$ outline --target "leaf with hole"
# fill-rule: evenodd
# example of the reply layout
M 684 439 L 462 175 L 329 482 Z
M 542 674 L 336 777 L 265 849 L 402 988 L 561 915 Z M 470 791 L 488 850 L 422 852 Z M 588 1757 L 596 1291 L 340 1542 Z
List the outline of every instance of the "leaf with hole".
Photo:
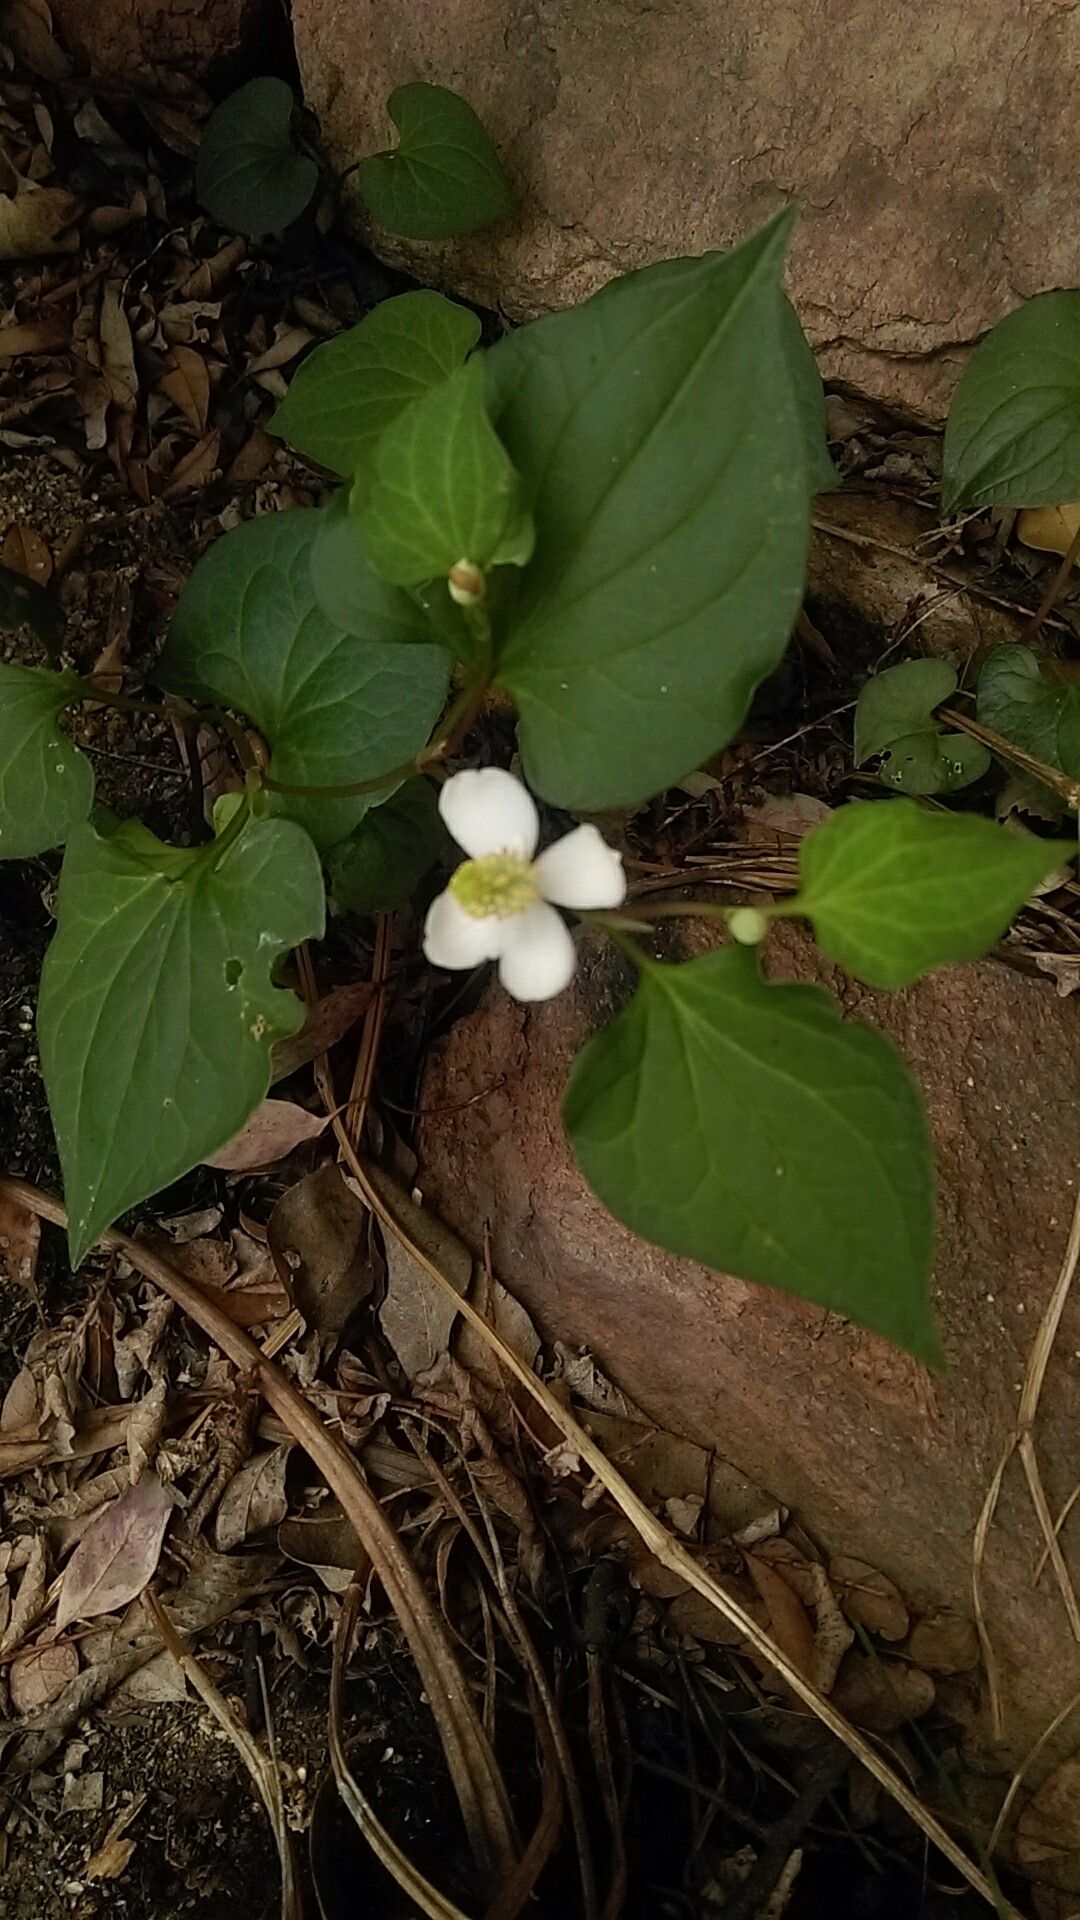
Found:
M 412 586 L 447 575 L 463 559 L 482 569 L 502 563 L 525 564 L 532 550 L 532 523 L 523 507 L 519 478 L 489 419 L 485 398 L 485 376 L 482 361 L 474 358 L 401 411 L 382 435 L 375 450 L 370 480 L 352 492 L 350 505 L 365 552 L 376 571 L 396 585 Z
M 790 370 L 791 332 L 779 283 L 790 218 L 784 214 L 733 252 L 666 262 L 616 280 L 577 310 L 551 316 L 508 336 L 486 356 L 492 417 L 522 480 L 536 526 L 535 552 L 508 607 L 495 678 L 517 702 L 525 777 L 551 803 L 586 811 L 637 803 L 686 774 L 735 736 L 759 682 L 779 664 L 800 605 L 808 540 L 810 487 L 805 421 Z
M 963 507 L 1002 505 L 1027 508 L 1063 504 L 1080 497 L 1080 291 L 1058 291 L 1031 298 L 994 327 L 976 349 L 957 386 L 947 422 L 943 461 L 943 505 L 948 513 Z
M 0 859 L 27 859 L 62 843 L 71 828 L 90 814 L 95 789 L 92 765 L 59 727 L 59 714 L 86 693 L 77 676 L 0 662 Z
M 368 781 L 392 770 L 424 748 L 445 701 L 450 665 L 447 653 L 430 644 L 423 610 L 406 594 L 369 572 L 364 575 L 363 633 L 349 633 L 331 623 L 316 603 L 310 564 L 312 543 L 327 510 L 300 509 L 240 524 L 215 543 L 197 564 L 178 603 L 159 672 L 162 684 L 195 698 L 237 708 L 253 720 L 271 746 L 270 774 L 289 784 L 328 786 Z M 270 795 L 271 810 L 299 821 L 322 848 L 338 842 L 385 793 L 346 798 Z
M 867 1325 L 929 1361 L 939 1357 L 929 1292 L 934 1187 L 932 1155 L 922 1104 L 899 1055 L 879 1033 L 841 1018 L 834 1002 L 819 987 L 766 983 L 750 950 L 731 947 L 676 966 L 644 961 L 634 999 L 612 1023 L 588 1042 L 574 1064 L 562 1113 L 582 1171 L 606 1206 L 636 1234 L 721 1271 L 784 1289 Z
M 38 1016 L 40 1055 L 64 1176 L 72 1264 L 77 1266 L 100 1233 L 122 1212 L 179 1177 L 234 1137 L 269 1090 L 273 1044 L 302 1026 L 305 1008 L 295 995 L 273 986 L 273 966 L 280 953 L 324 931 L 323 883 L 316 849 L 299 825 L 283 820 L 258 821 L 230 848 L 170 849 L 137 823 L 127 823 L 109 837 L 78 826 L 69 839 L 59 885 L 56 933 L 44 962 Z
M 934 968 L 978 958 L 990 950 L 1040 883 L 1062 863 L 1061 845 L 1010 830 L 975 815 L 928 812 L 909 799 L 848 804 L 803 839 L 799 851 L 801 890 L 782 910 L 809 918 L 822 952 L 862 980 L 879 987 L 902 988 Z
M 916 659 L 884 670 L 866 682 L 858 699 L 855 720 L 854 756 L 857 766 L 880 755 L 879 779 L 893 790 L 906 794 L 935 795 L 956 791 L 982 777 L 991 765 L 991 756 L 982 744 L 959 732 L 941 730 L 934 718 L 934 709 L 956 689 L 956 671 L 946 663 L 935 659 Z
M 298 151 L 293 132 L 295 105 L 292 89 L 281 78 L 266 77 L 250 80 L 214 109 L 203 131 L 195 170 L 198 201 L 221 226 L 245 235 L 281 234 L 308 206 L 319 181 L 315 161 Z
M 325 858 L 332 911 L 368 914 L 392 911 L 406 904 L 447 845 L 447 836 L 438 812 L 436 790 L 431 781 L 419 777 L 402 785 L 383 805 L 368 814 L 346 839 L 329 850 Z
M 1014 643 L 993 648 L 982 666 L 977 687 L 977 715 L 983 724 L 1012 741 L 1026 753 L 1074 779 L 1080 779 L 1080 684 L 1053 677 L 1060 671 L 1050 661 L 1042 665 L 1032 650 Z
M 480 337 L 480 323 L 472 312 L 432 291 L 419 290 L 384 301 L 357 324 L 316 348 L 297 371 L 286 395 L 273 416 L 272 429 L 298 451 L 343 476 L 354 475 L 370 457 L 382 433 L 409 403 L 437 385 L 462 365 Z
M 397 88 L 388 101 L 387 111 L 400 136 L 397 148 L 359 163 L 359 190 L 373 219 L 389 231 L 416 240 L 436 240 L 473 232 L 512 211 L 513 199 L 503 169 L 481 121 L 465 100 L 448 89 L 417 82 Z

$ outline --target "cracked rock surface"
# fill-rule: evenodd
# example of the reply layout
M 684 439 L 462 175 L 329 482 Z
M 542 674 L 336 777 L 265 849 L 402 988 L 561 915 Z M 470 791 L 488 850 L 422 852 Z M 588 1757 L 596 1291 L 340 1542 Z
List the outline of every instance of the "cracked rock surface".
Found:
M 896 0 L 886 9 L 874 0 L 724 0 L 455 0 L 455 5 L 417 7 L 414 0 L 293 0 L 293 21 L 304 89 L 335 169 L 393 143 L 384 101 L 396 85 L 419 78 L 461 90 L 485 120 L 520 196 L 520 214 L 471 240 L 425 246 L 377 235 L 377 250 L 424 279 L 522 319 L 580 300 L 613 274 L 662 257 L 730 245 L 789 199 L 803 209 L 791 256 L 790 288 L 826 376 L 926 422 L 941 420 L 967 347 L 1025 296 L 1080 282 L 1080 154 L 1074 134 L 1074 78 L 1080 58 L 1080 7 L 1072 0 Z

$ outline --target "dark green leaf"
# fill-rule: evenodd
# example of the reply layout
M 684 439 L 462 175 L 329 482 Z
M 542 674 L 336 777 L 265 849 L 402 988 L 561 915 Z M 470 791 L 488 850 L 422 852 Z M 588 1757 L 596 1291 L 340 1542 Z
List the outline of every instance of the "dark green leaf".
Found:
M 1062 847 L 975 816 L 926 811 L 909 800 L 848 804 L 801 840 L 799 856 L 802 889 L 783 911 L 808 917 L 824 954 L 870 985 L 898 989 L 931 969 L 980 957 L 995 944 L 1034 889 L 1061 863 Z
M 933 1226 L 933 1164 L 922 1104 L 901 1060 L 885 1038 L 858 1023 L 841 1021 L 836 1004 L 817 986 L 766 984 L 749 949 L 732 947 L 680 965 L 646 963 L 632 1004 L 585 1046 L 574 1066 L 563 1110 L 567 1129 L 584 1174 L 611 1212 L 643 1237 L 721 1271 L 780 1287 L 868 1325 L 929 1361 L 939 1356 L 928 1290 Z
M 0 663 L 0 859 L 27 858 L 60 844 L 72 826 L 88 817 L 93 802 L 94 778 L 91 764 L 59 727 L 58 718 L 63 709 L 86 694 L 78 677 L 35 668 Z
M 400 136 L 396 149 L 360 162 L 359 189 L 374 220 L 389 231 L 417 240 L 434 240 L 473 232 L 511 211 L 514 203 L 503 169 L 480 120 L 465 101 L 450 90 L 418 82 L 399 87 L 388 100 L 388 113 Z
M 299 369 L 270 426 L 300 452 L 345 477 L 354 474 L 368 458 L 384 430 L 409 402 L 438 384 L 463 363 L 480 336 L 480 323 L 473 313 L 432 291 L 416 291 L 385 301 L 353 327 L 316 348 Z
M 907 794 L 936 795 L 957 791 L 981 777 L 991 765 L 991 756 L 983 745 L 960 732 L 944 732 L 934 720 L 934 709 L 956 689 L 955 669 L 938 659 L 909 660 L 873 676 L 863 687 L 856 707 L 854 753 L 857 766 L 880 754 L 879 778 L 893 790 Z
M 785 297 L 783 301 L 782 339 L 785 348 L 804 440 L 804 460 L 810 493 L 829 490 L 838 484 L 838 475 L 828 451 L 824 389 L 817 365 L 794 308 Z
M 332 625 L 315 602 L 309 562 L 312 539 L 322 523 L 323 510 L 297 510 L 246 521 L 216 542 L 198 563 L 177 606 L 160 672 L 162 684 L 192 696 L 237 708 L 255 722 L 272 747 L 271 775 L 292 784 L 328 786 L 369 780 L 394 769 L 425 746 L 445 699 L 449 670 L 447 653 L 428 644 L 423 613 L 409 596 L 369 575 L 366 629 L 363 638 Z M 344 837 L 372 803 L 371 797 L 330 799 L 272 796 L 272 809 L 301 822 L 322 848 Z
M 993 504 L 1028 507 L 1064 504 L 1080 498 L 1080 291 L 1046 293 L 1028 301 L 993 328 L 974 353 L 958 385 L 949 414 L 944 447 L 943 501 L 946 511 Z
M 199 202 L 222 226 L 250 236 L 281 232 L 304 211 L 315 191 L 319 173 L 313 160 L 297 151 L 292 132 L 294 105 L 292 91 L 283 79 L 259 78 L 248 82 L 214 109 L 203 132 L 197 162 L 196 187 Z
M 536 526 L 535 555 L 521 582 L 495 675 L 518 703 L 525 778 L 550 802 L 585 811 L 638 802 L 680 777 L 734 737 L 758 683 L 779 663 L 800 605 L 808 537 L 810 484 L 805 468 L 805 428 L 790 372 L 791 329 L 778 283 L 790 220 L 783 215 L 733 253 L 664 263 L 615 281 L 579 309 L 542 320 L 507 337 L 487 355 L 493 418 L 523 481 Z
M 348 489 L 341 489 L 321 512 L 310 552 L 311 581 L 316 602 L 325 619 L 343 631 L 363 638 L 379 626 L 380 610 L 397 592 L 368 563 L 354 515 L 350 511 Z M 472 645 L 460 609 L 452 600 L 445 580 L 434 580 L 405 591 L 401 597 L 412 605 L 412 626 L 398 629 L 396 642 L 444 646 L 457 657 L 469 659 Z
M 371 914 L 395 910 L 407 903 L 448 842 L 438 811 L 437 792 L 431 781 L 419 777 L 404 784 L 387 802 L 368 813 L 352 834 L 325 855 L 333 911 Z
M 60 878 L 57 932 L 44 962 L 39 1007 L 40 1054 L 63 1168 L 72 1261 L 77 1265 L 97 1237 L 121 1212 L 188 1171 L 237 1133 L 270 1087 L 272 1044 L 300 1028 L 306 1012 L 297 997 L 272 986 L 272 966 L 281 952 L 323 931 L 323 892 L 318 857 L 310 838 L 291 821 L 261 821 L 228 850 L 167 848 L 135 822 L 106 838 L 84 825 L 72 832 Z
M 365 551 L 376 570 L 387 579 L 404 587 L 447 576 L 461 560 L 483 569 L 503 558 L 522 564 L 532 550 L 531 525 L 523 514 L 519 479 L 487 415 L 483 362 L 475 358 L 411 403 L 386 429 L 376 447 L 371 480 L 353 494 L 351 503 Z
M 1072 682 L 1054 683 L 1047 675 L 1055 670 L 1049 663 L 1045 672 L 1035 654 L 1027 647 L 1009 643 L 993 649 L 983 664 L 977 688 L 977 712 L 979 721 L 1016 744 L 1033 757 L 1075 779 L 1080 779 L 1080 686 Z

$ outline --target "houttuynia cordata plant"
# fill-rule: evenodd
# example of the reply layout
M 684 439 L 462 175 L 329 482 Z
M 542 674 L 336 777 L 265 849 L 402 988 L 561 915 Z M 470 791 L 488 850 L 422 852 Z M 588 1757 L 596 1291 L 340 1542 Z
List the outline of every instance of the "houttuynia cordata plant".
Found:
M 879 761 L 887 794 L 843 806 L 801 842 L 798 892 L 760 907 L 712 908 L 730 936 L 699 958 L 660 961 L 648 934 L 648 902 L 627 901 L 623 863 L 588 816 L 645 802 L 736 737 L 756 688 L 781 660 L 801 604 L 814 492 L 830 483 L 821 382 L 781 282 L 792 216 L 782 212 L 733 251 L 668 261 L 617 279 L 583 305 L 525 326 L 482 351 L 475 316 L 433 292 L 404 293 L 310 355 L 277 413 L 275 431 L 342 481 L 328 505 L 258 517 L 224 534 L 199 561 L 178 604 L 156 678 L 166 700 L 242 718 L 267 744 L 240 793 L 219 804 L 216 836 L 194 849 L 165 846 L 142 826 L 94 819 L 92 772 L 59 723 L 69 705 L 109 696 L 76 675 L 10 664 L 0 672 L 0 853 L 21 857 L 67 843 L 40 997 L 40 1054 L 62 1158 L 74 1262 L 120 1213 L 223 1147 L 267 1093 L 273 1044 L 301 1024 L 301 1001 L 278 981 L 281 956 L 324 931 L 325 895 L 358 912 L 396 907 L 425 887 L 424 951 L 436 968 L 496 963 L 503 988 L 526 999 L 552 996 L 571 981 L 580 916 L 619 944 L 637 983 L 622 1010 L 578 1055 L 565 1096 L 565 1125 L 582 1170 L 606 1205 L 639 1234 L 711 1266 L 789 1290 L 866 1324 L 929 1360 L 938 1355 L 929 1288 L 935 1183 L 923 1105 L 900 1057 L 878 1032 L 846 1018 L 822 988 L 770 981 L 760 945 L 778 916 L 808 921 L 823 954 L 876 988 L 903 988 L 931 969 L 986 952 L 1063 855 L 1061 839 L 1016 832 L 944 804 L 989 758 L 936 715 L 956 679 L 940 662 L 912 660 L 870 684 L 860 705 L 856 753 Z M 1000 500 L 999 482 L 1036 498 L 1080 493 L 1076 310 L 1067 295 L 1072 441 L 1012 414 L 1003 439 L 989 341 L 972 365 L 950 433 L 949 498 Z M 1075 761 L 1076 709 L 1022 653 L 995 669 L 995 722 L 1058 767 Z M 514 704 L 521 774 L 470 764 L 470 733 L 493 688 Z M 426 189 L 419 162 L 408 177 L 372 172 L 368 190 L 421 231 Z M 403 146 L 416 135 L 410 102 L 399 100 Z

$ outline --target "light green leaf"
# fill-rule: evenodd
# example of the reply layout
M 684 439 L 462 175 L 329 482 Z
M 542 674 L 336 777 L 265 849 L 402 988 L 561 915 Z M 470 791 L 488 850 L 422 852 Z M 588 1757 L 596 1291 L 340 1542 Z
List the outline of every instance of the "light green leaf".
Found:
M 535 554 L 520 583 L 495 677 L 517 701 L 525 778 L 550 802 L 584 812 L 639 802 L 683 775 L 735 736 L 757 684 L 778 665 L 800 606 L 809 529 L 805 425 L 790 373 L 791 334 L 779 282 L 790 219 L 781 215 L 734 252 L 663 263 L 615 281 L 577 310 L 550 316 L 505 338 L 487 356 L 492 417 L 522 479 L 536 525 Z
M 447 845 L 447 836 L 438 812 L 436 787 L 424 777 L 405 782 L 384 804 L 369 813 L 347 838 L 331 849 L 325 857 L 333 911 L 367 914 L 392 911 L 406 904 Z
M 388 113 L 400 136 L 396 150 L 363 160 L 359 168 L 359 190 L 374 220 L 389 231 L 417 240 L 433 240 L 471 233 L 513 210 L 513 200 L 505 174 L 483 125 L 467 102 L 450 90 L 418 82 L 399 87 L 388 100 Z
M 107 838 L 82 825 L 71 834 L 60 878 L 57 931 L 44 963 L 39 1004 L 39 1051 L 63 1168 L 72 1262 L 77 1265 L 96 1238 L 120 1213 L 185 1173 L 237 1133 L 270 1087 L 272 1045 L 301 1026 L 306 1010 L 295 996 L 272 986 L 272 968 L 280 952 L 323 932 L 323 889 L 317 853 L 309 837 L 291 821 L 261 821 L 230 848 L 169 849 L 137 823 L 127 823 Z
M 371 780 L 406 761 L 424 746 L 445 701 L 449 671 L 448 654 L 428 644 L 423 613 L 407 595 L 369 575 L 364 635 L 346 633 L 329 622 L 316 603 L 310 571 L 310 549 L 324 511 L 312 509 L 265 515 L 234 528 L 214 544 L 196 566 L 178 603 L 159 672 L 161 684 L 199 699 L 235 707 L 253 720 L 272 747 L 271 775 L 292 784 L 326 786 Z M 271 796 L 271 810 L 299 821 L 322 848 L 342 838 L 380 797 L 343 799 Z
M 480 322 L 472 312 L 432 291 L 420 290 L 384 301 L 353 327 L 316 348 L 299 369 L 271 422 L 271 429 L 300 452 L 345 477 L 356 473 L 372 452 L 381 434 L 408 403 L 445 379 L 462 364 L 480 337 Z
M 946 511 L 994 504 L 1028 507 L 1064 504 L 1080 497 L 1080 290 L 1042 294 L 1028 301 L 994 327 L 976 349 L 959 382 L 949 414 L 944 445 L 943 502 Z
M 523 520 L 519 479 L 487 415 L 483 364 L 474 359 L 417 399 L 392 422 L 378 441 L 371 480 L 353 493 L 350 503 L 365 551 L 375 571 L 398 585 L 407 586 L 445 576 L 463 559 L 482 569 L 503 557 L 502 548 L 513 549 Z M 524 541 L 524 559 L 531 548 L 531 535 Z
M 616 1217 L 647 1239 L 727 1273 L 777 1286 L 864 1323 L 929 1361 L 939 1357 L 928 1288 L 933 1226 L 933 1163 L 922 1104 L 900 1058 L 884 1037 L 854 1022 L 841 1021 L 836 1004 L 817 986 L 766 984 L 751 950 L 735 946 L 677 966 L 646 962 L 631 1005 L 585 1046 L 574 1065 L 562 1112 L 576 1156 L 590 1184 Z
M 86 694 L 81 682 L 75 675 L 54 673 L 43 669 L 0 663 L 0 859 L 28 858 L 62 843 L 71 827 L 89 816 L 93 800 L 94 778 L 91 764 L 59 727 L 58 718 L 63 709 Z
M 398 629 L 395 642 L 446 647 L 456 658 L 470 659 L 473 645 L 460 608 L 452 600 L 445 580 L 428 581 L 404 591 L 392 587 L 371 567 L 364 549 L 355 517 L 350 510 L 349 489 L 340 489 L 321 512 L 310 552 L 310 572 L 315 600 L 326 620 L 346 633 L 367 637 L 388 599 L 400 594 L 411 606 L 412 626 Z
M 308 205 L 319 181 L 315 161 L 297 151 L 293 135 L 294 100 L 291 88 L 281 79 L 265 77 L 251 80 L 214 109 L 203 131 L 197 162 L 196 183 L 198 201 L 220 225 L 249 236 L 282 232 Z
M 983 776 L 992 762 L 986 747 L 963 733 L 943 731 L 934 720 L 934 708 L 953 693 L 957 683 L 955 669 L 939 659 L 909 660 L 873 676 L 863 687 L 856 707 L 854 756 L 857 766 L 880 754 L 879 778 L 893 790 L 908 794 L 935 795 L 956 791 Z
M 1062 863 L 1061 845 L 1006 829 L 978 816 L 926 811 L 909 800 L 847 804 L 800 842 L 801 891 L 781 910 L 809 918 L 823 952 L 869 985 L 902 988 L 933 968 L 974 959 L 988 952 L 1041 881 Z
M 1056 684 L 1048 676 L 1056 670 L 1051 662 L 1043 666 L 1029 648 L 1013 643 L 993 648 L 982 666 L 977 689 L 977 716 L 983 724 L 1001 734 L 1035 758 L 1073 778 L 1080 779 L 1080 684 L 1063 681 Z

